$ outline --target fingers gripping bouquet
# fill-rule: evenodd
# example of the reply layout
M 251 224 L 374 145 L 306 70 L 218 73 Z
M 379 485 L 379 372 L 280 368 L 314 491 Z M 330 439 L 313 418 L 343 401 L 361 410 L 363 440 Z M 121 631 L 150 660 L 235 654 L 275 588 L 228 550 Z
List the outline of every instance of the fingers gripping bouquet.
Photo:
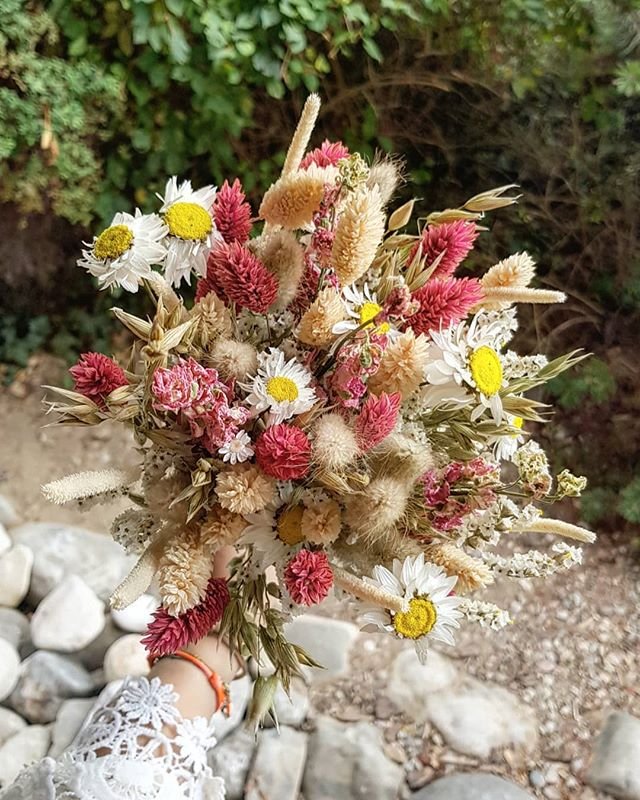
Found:
M 338 591 L 358 600 L 367 626 L 412 641 L 423 660 L 432 639 L 453 645 L 455 631 L 464 620 L 497 630 L 510 621 L 506 611 L 475 597 L 499 575 L 527 578 L 550 575 L 580 562 L 582 550 L 566 541 L 591 542 L 594 536 L 582 528 L 542 516 L 539 506 L 582 491 L 585 481 L 565 471 L 553 479 L 544 451 L 526 432 L 526 421 L 540 421 L 545 408 L 525 395 L 576 362 L 576 353 L 549 362 L 543 355 L 520 356 L 508 347 L 516 325 L 515 304 L 562 302 L 562 293 L 530 288 L 536 265 L 526 253 L 511 254 L 478 279 L 455 274 L 481 234 L 484 213 L 515 203 L 508 186 L 475 196 L 459 209 L 430 214 L 418 234 L 403 232 L 413 215 L 413 201 L 391 211 L 391 198 L 400 179 L 398 163 L 388 158 L 368 163 L 337 141 L 306 152 L 320 102 L 314 95 L 306 103 L 279 179 L 267 190 L 255 219 L 238 181 L 194 190 L 188 181 L 169 180 L 157 214 L 117 214 L 110 226 L 85 247 L 81 261 L 102 287 L 147 288 L 156 307 L 148 320 L 114 309 L 115 316 L 135 336 L 130 358 L 123 366 L 102 355 L 87 352 L 71 370 L 76 391 L 57 390 L 60 400 L 52 405 L 63 423 L 94 425 L 111 418 L 132 426 L 142 461 L 136 474 L 116 469 L 72 475 L 44 487 L 50 500 L 90 506 L 124 494 L 133 505 L 113 521 L 112 537 L 140 560 L 111 598 L 116 609 L 134 601 L 156 577 L 162 601 L 144 641 L 151 653 L 166 654 L 202 637 L 218 622 L 234 649 L 275 665 L 276 678 L 257 683 L 262 711 L 277 678 L 286 684 L 311 658 L 285 638 L 282 623 Z M 499 555 L 499 541 L 525 531 L 558 536 L 550 549 Z M 214 553 L 229 544 L 239 552 L 228 581 L 211 577 Z M 177 292 L 196 278 L 196 302 L 188 309 Z

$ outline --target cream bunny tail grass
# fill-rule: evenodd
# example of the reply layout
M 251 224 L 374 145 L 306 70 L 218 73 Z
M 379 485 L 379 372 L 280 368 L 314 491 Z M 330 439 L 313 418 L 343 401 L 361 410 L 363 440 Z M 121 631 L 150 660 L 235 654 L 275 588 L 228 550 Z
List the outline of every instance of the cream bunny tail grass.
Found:
M 375 586 L 368 583 L 362 579 L 343 569 L 332 564 L 331 567 L 333 573 L 335 585 L 346 592 L 355 596 L 361 600 L 369 601 L 375 605 L 397 612 L 403 611 L 404 607 L 404 602 L 402 597 L 392 595 L 387 593 Z
M 506 287 L 501 286 L 493 287 L 483 288 L 483 298 L 475 308 L 477 308 L 496 303 L 512 304 L 517 303 L 548 304 L 561 303 L 566 301 L 566 295 L 562 292 L 550 290 L 535 289 L 526 287 Z
M 80 502 L 89 498 L 101 498 L 102 502 L 106 502 L 125 492 L 133 480 L 132 476 L 128 472 L 118 469 L 104 469 L 106 470 L 90 471 L 75 473 L 43 485 L 41 489 L 43 495 L 50 502 L 61 505 L 74 501 Z
M 135 601 L 147 590 L 159 567 L 166 547 L 174 531 L 172 527 L 167 527 L 156 535 L 139 559 L 129 574 L 114 591 L 110 598 L 110 607 L 117 610 L 125 608 Z
M 538 518 L 526 526 L 525 530 L 538 533 L 547 533 L 586 543 L 593 543 L 596 539 L 596 535 L 592 532 L 579 526 L 559 520 L 554 519 Z
M 313 92 L 307 99 L 305 103 L 297 126 L 293 137 L 287 152 L 282 172 L 283 177 L 293 173 L 298 169 L 303 158 L 306 150 L 317 119 L 321 104 L 320 96 Z
M 425 559 L 442 567 L 449 576 L 457 576 L 456 591 L 465 594 L 476 590 L 495 582 L 490 570 L 482 561 L 467 554 L 464 550 L 450 543 L 438 543 L 428 546 L 425 550 Z

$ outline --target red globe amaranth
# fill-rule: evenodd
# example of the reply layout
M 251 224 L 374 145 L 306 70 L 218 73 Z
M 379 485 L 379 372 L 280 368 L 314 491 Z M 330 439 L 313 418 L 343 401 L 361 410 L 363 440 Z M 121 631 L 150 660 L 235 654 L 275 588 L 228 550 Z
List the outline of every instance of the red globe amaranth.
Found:
M 314 551 L 303 549 L 291 558 L 284 570 L 284 582 L 291 597 L 296 604 L 309 606 L 317 604 L 326 598 L 333 584 L 333 574 L 326 554 L 322 551 Z
M 246 199 L 239 180 L 235 179 L 232 185 L 225 181 L 221 188 L 217 191 L 212 212 L 217 229 L 226 243 L 237 242 L 242 243 L 247 240 L 252 226 L 251 219 L 251 208 Z
M 483 297 L 483 291 L 480 282 L 473 278 L 447 278 L 440 280 L 430 280 L 411 296 L 419 303 L 419 310 L 407 319 L 405 326 L 410 328 L 417 334 L 448 327 L 461 321 L 469 312 Z
M 207 635 L 221 619 L 230 597 L 226 580 L 219 578 L 212 578 L 209 582 L 205 598 L 196 606 L 178 617 L 171 616 L 162 606 L 154 612 L 153 621 L 149 624 L 146 635 L 141 641 L 151 655 L 158 656 L 169 655 L 191 643 L 195 643 Z
M 475 223 L 463 220 L 457 220 L 453 222 L 434 225 L 429 225 L 423 232 L 420 240 L 411 251 L 407 263 L 411 263 L 420 246 L 425 265 L 430 266 L 438 257 L 442 255 L 432 277 L 443 278 L 451 276 L 456 269 L 472 249 L 479 232 Z
M 68 370 L 74 380 L 74 390 L 94 401 L 102 409 L 105 405 L 105 398 L 114 390 L 128 383 L 124 371 L 114 360 L 102 354 L 90 352 L 81 355 L 79 362 Z
M 200 298 L 212 290 L 222 299 L 228 302 L 232 302 L 257 314 L 264 314 L 277 297 L 278 283 L 276 278 L 256 256 L 238 242 L 224 243 L 214 247 L 209 255 L 206 278 L 198 284 L 196 297 Z
M 355 422 L 355 431 L 359 447 L 363 452 L 367 452 L 386 438 L 393 430 L 397 421 L 402 396 L 398 393 L 388 394 L 382 392 L 378 398 L 372 394 L 366 400 Z
M 258 439 L 255 446 L 255 452 L 256 460 L 261 469 L 268 475 L 281 480 L 298 479 L 305 477 L 310 470 L 311 444 L 306 434 L 298 427 L 284 423 L 280 423 L 269 427 Z

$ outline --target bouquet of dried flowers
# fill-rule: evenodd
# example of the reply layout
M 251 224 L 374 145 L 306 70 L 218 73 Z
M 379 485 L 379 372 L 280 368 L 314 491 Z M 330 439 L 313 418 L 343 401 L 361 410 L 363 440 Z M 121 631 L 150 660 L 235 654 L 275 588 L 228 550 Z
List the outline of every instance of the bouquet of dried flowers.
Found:
M 171 177 L 155 214 L 122 213 L 85 247 L 80 263 L 105 287 L 119 286 L 134 293 L 143 285 L 153 300 L 154 312 L 147 320 L 113 308 L 134 339 L 126 365 L 96 353 L 85 353 L 71 370 L 76 390 L 55 389 L 61 399 L 51 405 L 62 423 L 96 425 L 110 418 L 131 425 L 141 456 L 137 473 L 114 469 L 72 475 L 48 484 L 43 491 L 54 502 L 76 502 L 84 507 L 125 495 L 133 505 L 113 521 L 112 537 L 140 560 L 111 598 L 116 609 L 132 602 L 156 579 L 162 602 L 144 640 L 151 654 L 167 654 L 203 636 L 218 623 L 233 648 L 262 664 L 271 661 L 276 675 L 258 682 L 258 708 L 265 710 L 277 679 L 285 684 L 313 659 L 286 639 L 283 623 L 338 591 L 358 600 L 367 627 L 412 640 L 421 659 L 433 639 L 450 645 L 463 619 L 497 630 L 510 622 L 508 612 L 475 596 L 499 574 L 515 578 L 547 576 L 581 562 L 581 549 L 565 541 L 592 542 L 591 532 L 542 515 L 539 505 L 579 494 L 586 482 L 565 470 L 553 478 L 544 451 L 526 432 L 526 421 L 542 421 L 546 407 L 525 395 L 580 359 L 576 352 L 549 362 L 543 355 L 522 356 L 507 348 L 516 328 L 515 303 L 562 303 L 562 293 L 530 287 L 536 266 L 527 253 L 512 254 L 479 277 L 457 277 L 456 271 L 482 234 L 484 214 L 516 202 L 509 185 L 474 196 L 461 207 L 427 215 L 417 234 L 404 232 L 413 215 L 414 200 L 389 211 L 402 171 L 396 159 L 375 159 L 371 164 L 336 141 L 307 152 L 320 101 L 312 95 L 305 105 L 279 179 L 267 190 L 255 218 L 238 181 L 196 189 Z M 549 549 L 502 555 L 495 550 L 502 537 L 531 531 L 559 537 Z M 227 544 L 238 548 L 228 581 L 212 577 L 213 555 Z M 176 290 L 196 279 L 195 302 L 188 308 Z

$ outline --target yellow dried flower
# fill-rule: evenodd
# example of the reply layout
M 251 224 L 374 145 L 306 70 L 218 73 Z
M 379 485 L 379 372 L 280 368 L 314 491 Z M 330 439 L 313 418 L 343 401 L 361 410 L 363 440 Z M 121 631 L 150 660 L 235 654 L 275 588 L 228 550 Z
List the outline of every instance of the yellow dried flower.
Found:
M 348 199 L 337 225 L 332 251 L 332 260 L 334 268 L 342 286 L 350 285 L 365 273 L 371 265 L 384 235 L 385 221 L 382 198 L 377 186 L 372 189 L 355 191 Z
M 345 318 L 345 307 L 336 288 L 328 287 L 321 291 L 300 320 L 297 338 L 306 344 L 320 348 L 327 347 L 335 341 L 336 336 L 333 332 L 333 327 Z
M 170 615 L 177 616 L 198 604 L 205 596 L 208 582 L 212 573 L 212 564 L 210 555 L 202 546 L 202 542 L 198 532 L 193 529 L 187 529 L 170 541 L 161 558 L 157 576 L 163 604 Z
M 248 376 L 254 374 L 257 369 L 257 351 L 251 344 L 221 337 L 215 344 L 210 356 L 211 363 L 218 371 L 223 379 L 245 380 Z
M 330 543 L 336 540 L 341 530 L 341 511 L 337 501 L 327 498 L 305 508 L 302 515 L 301 526 L 305 539 L 311 543 L 320 545 Z
M 391 393 L 399 392 L 404 400 L 416 391 L 424 379 L 424 373 L 429 351 L 428 340 L 424 334 L 415 335 L 410 328 L 387 346 L 378 370 L 368 381 L 369 390 L 378 395 L 382 392 Z
M 196 320 L 195 329 L 191 329 L 195 341 L 205 348 L 211 344 L 219 337 L 230 337 L 232 333 L 232 323 L 230 314 L 224 303 L 217 296 L 214 292 L 210 292 L 191 308 L 190 316 Z
M 267 191 L 262 201 L 259 212 L 260 216 L 272 225 L 279 225 L 288 229 L 298 229 L 311 222 L 314 212 L 319 208 L 324 192 L 324 184 L 320 179 L 304 171 L 281 177 Z
M 320 417 L 314 427 L 312 445 L 313 461 L 319 466 L 331 472 L 340 472 L 349 466 L 359 455 L 359 449 L 355 434 L 340 414 L 336 413 L 326 413 Z
M 469 555 L 460 548 L 450 543 L 439 543 L 428 546 L 425 550 L 425 559 L 442 567 L 449 576 L 457 576 L 456 592 L 463 594 L 473 591 L 493 583 L 493 577 L 490 569 L 484 562 Z
M 216 505 L 209 512 L 201 527 L 200 533 L 204 549 L 212 555 L 222 547 L 235 544 L 242 533 L 247 524 L 246 520 L 241 516 Z
M 219 473 L 216 480 L 216 492 L 222 508 L 241 515 L 262 511 L 268 504 L 274 500 L 276 493 L 275 483 L 266 476 L 255 466 L 248 464 L 239 464 L 225 471 Z
M 272 309 L 276 311 L 287 307 L 295 297 L 304 271 L 304 256 L 302 248 L 292 231 L 280 229 L 257 238 L 253 244 L 253 248 L 257 255 L 271 273 L 278 278 L 278 291 L 277 300 Z

